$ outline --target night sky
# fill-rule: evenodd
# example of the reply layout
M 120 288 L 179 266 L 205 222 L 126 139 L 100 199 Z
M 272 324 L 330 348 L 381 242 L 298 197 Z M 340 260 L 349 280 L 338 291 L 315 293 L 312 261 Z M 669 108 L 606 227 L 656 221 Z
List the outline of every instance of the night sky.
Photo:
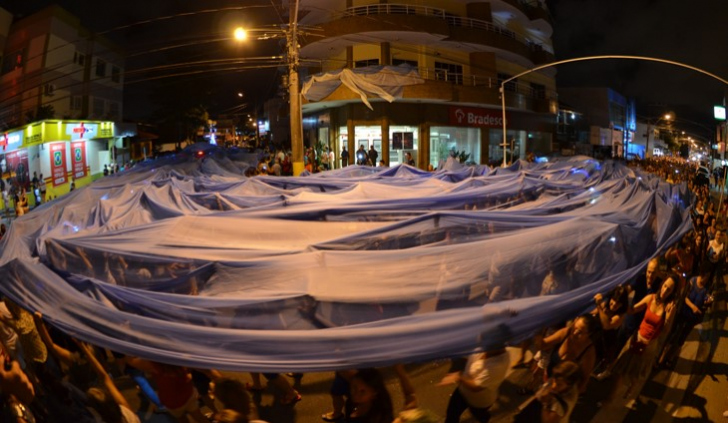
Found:
M 81 19 L 81 25 L 112 39 L 126 54 L 125 69 L 124 116 L 128 119 L 155 119 L 154 110 L 183 109 L 202 104 L 213 114 L 244 111 L 251 114 L 256 104 L 260 109 L 265 100 L 276 94 L 280 82 L 279 59 L 252 63 L 241 63 L 240 58 L 281 56 L 283 49 L 278 40 L 251 40 L 241 43 L 231 39 L 235 26 L 270 29 L 272 33 L 277 33 L 283 18 L 270 0 L 245 1 L 235 0 L 180 1 L 164 0 L 131 0 L 117 1 L 61 0 L 55 2 Z M 0 6 L 14 14 L 28 15 L 52 3 L 46 0 L 7 0 Z M 244 92 L 243 100 L 238 97 L 237 92 Z M 247 108 L 239 109 L 243 103 L 248 104 Z
M 225 35 L 238 22 L 251 27 L 278 25 L 286 19 L 273 5 L 280 6 L 280 0 L 210 0 L 206 1 L 140 0 L 109 1 L 87 0 L 59 0 L 58 4 L 80 17 L 83 24 L 108 36 L 124 47 L 130 56 L 127 60 L 128 82 L 141 81 L 126 86 L 125 109 L 129 117 L 142 117 L 172 93 L 184 91 L 192 103 L 214 98 L 210 105 L 211 112 L 223 111 L 241 102 L 233 94 L 244 90 L 249 103 L 261 102 L 276 93 L 279 81 L 279 72 L 271 68 L 237 71 L 222 69 L 243 65 L 230 63 L 218 65 L 218 71 L 143 82 L 161 73 L 138 71 L 164 64 L 280 54 L 284 49 L 278 40 L 259 41 L 242 46 L 231 41 L 205 42 Z M 700 68 L 728 79 L 727 36 L 728 1 L 720 0 L 547 0 L 555 20 L 554 41 L 557 59 L 610 54 L 647 56 L 677 61 Z M 723 101 L 727 87 L 705 75 L 668 65 L 628 60 L 608 60 L 558 66 L 557 82 L 561 86 L 606 86 L 637 100 L 639 116 L 657 116 L 668 110 L 676 112 L 679 117 L 712 125 L 712 106 Z M 5 0 L 1 6 L 15 14 L 28 14 L 50 3 L 46 0 Z M 203 10 L 219 10 L 213 13 L 198 13 L 110 31 L 120 26 L 139 23 L 145 20 Z M 206 67 L 180 67 L 171 73 L 192 73 Z M 163 46 L 192 44 L 188 47 L 156 52 Z M 233 10 L 242 6 L 253 6 L 244 10 Z
M 726 18 L 728 18 L 728 0 L 692 0 L 688 2 L 681 0 L 549 0 L 548 4 L 555 19 L 554 46 L 558 60 L 595 55 L 630 55 L 654 57 L 679 62 L 705 70 L 728 80 L 728 54 Z M 698 72 L 665 64 L 626 60 L 607 60 L 563 65 L 558 68 L 557 81 L 560 86 L 607 86 L 637 100 L 637 115 L 649 117 L 660 115 L 666 111 L 674 111 L 678 117 L 677 124 L 690 124 L 682 119 L 698 121 L 708 126 L 714 125 L 712 113 L 713 105 L 722 103 L 728 86 Z

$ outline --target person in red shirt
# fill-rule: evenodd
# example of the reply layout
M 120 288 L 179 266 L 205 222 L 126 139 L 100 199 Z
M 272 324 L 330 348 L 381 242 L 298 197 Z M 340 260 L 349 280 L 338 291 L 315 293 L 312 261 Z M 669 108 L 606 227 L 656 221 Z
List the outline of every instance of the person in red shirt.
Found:
M 667 277 L 657 292 L 646 296 L 637 304 L 630 308 L 629 313 L 634 314 L 644 310 L 645 314 L 638 330 L 623 349 L 613 369 L 613 373 L 618 377 L 614 387 L 621 387 L 621 378 L 626 378 L 628 383 L 624 398 L 630 398 L 633 392 L 638 392 L 634 388 L 637 383 L 646 379 L 656 357 L 658 345 L 657 339 L 664 328 L 670 326 L 675 309 L 676 283 L 672 277 Z
M 125 362 L 129 365 L 143 371 L 153 378 L 156 386 L 161 403 L 167 408 L 169 413 L 180 421 L 185 421 L 184 417 L 191 417 L 194 422 L 205 423 L 209 421 L 201 412 L 198 401 L 199 395 L 193 383 L 191 374 L 187 368 L 160 363 L 133 357 L 127 357 Z M 211 372 L 207 376 L 214 380 L 217 376 Z

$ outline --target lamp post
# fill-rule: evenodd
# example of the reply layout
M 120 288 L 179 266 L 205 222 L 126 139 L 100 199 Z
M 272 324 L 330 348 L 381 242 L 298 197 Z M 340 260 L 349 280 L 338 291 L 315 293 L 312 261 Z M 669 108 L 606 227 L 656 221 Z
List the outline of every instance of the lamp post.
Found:
M 298 10 L 299 0 L 290 3 L 290 14 L 289 27 L 286 33 L 287 43 L 287 58 L 289 73 L 288 83 L 289 87 L 290 122 L 292 155 L 293 174 L 297 175 L 304 171 L 303 150 L 303 137 L 302 118 L 301 99 L 299 85 L 299 76 L 298 72 L 299 58 L 298 33 L 297 35 Z
M 286 37 L 286 59 L 288 67 L 288 79 L 290 127 L 291 132 L 290 136 L 292 157 L 293 171 L 294 175 L 300 174 L 304 170 L 303 151 L 303 139 L 302 116 L 301 100 L 298 69 L 299 63 L 298 26 L 298 18 L 299 0 L 295 0 L 290 2 L 289 24 L 287 29 L 283 31 Z M 236 28 L 234 32 L 235 39 L 242 41 L 247 39 L 247 32 L 242 28 Z M 256 125 L 258 124 L 256 115 Z
M 653 124 L 649 119 L 647 122 L 646 140 L 645 149 L 645 160 L 649 151 L 650 138 L 651 132 L 651 127 L 654 126 L 656 127 L 662 120 L 669 121 L 674 117 L 669 113 L 668 113 L 658 118 Z
M 728 85 L 728 80 L 722 78 L 714 74 L 699 68 L 679 62 L 664 59 L 642 56 L 620 55 L 602 55 L 600 56 L 589 56 L 562 60 L 534 67 L 504 80 L 500 82 L 500 88 L 502 113 L 503 141 L 502 145 L 504 152 L 503 166 L 506 167 L 506 161 L 505 150 L 508 144 L 507 143 L 505 111 L 505 84 L 525 75 L 547 68 L 563 64 L 585 61 L 612 59 L 641 60 L 663 63 L 690 69 L 708 76 Z

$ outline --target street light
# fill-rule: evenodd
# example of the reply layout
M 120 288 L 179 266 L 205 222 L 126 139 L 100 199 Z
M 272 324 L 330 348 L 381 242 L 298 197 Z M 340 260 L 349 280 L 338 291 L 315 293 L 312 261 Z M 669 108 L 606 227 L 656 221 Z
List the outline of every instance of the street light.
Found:
M 669 121 L 673 119 L 672 114 L 667 113 L 657 119 L 653 124 L 650 120 L 647 120 L 646 142 L 645 147 L 645 160 L 649 151 L 649 147 L 651 130 L 651 126 L 656 126 L 662 121 Z
M 239 41 L 243 41 L 247 39 L 247 32 L 244 28 L 240 27 L 237 27 L 234 31 L 234 38 Z
M 298 18 L 299 0 L 290 1 L 289 22 L 288 28 L 282 31 L 286 35 L 287 52 L 286 56 L 288 67 L 289 108 L 290 119 L 292 163 L 294 175 L 300 174 L 304 170 L 303 151 L 303 136 L 302 115 L 301 98 L 299 84 L 299 76 L 298 72 L 299 60 L 298 27 Z M 237 40 L 245 40 L 247 37 L 247 31 L 240 27 L 235 29 L 234 35 Z
M 658 58 L 642 56 L 620 55 L 603 55 L 599 56 L 589 56 L 562 60 L 537 66 L 526 70 L 506 79 L 500 81 L 500 89 L 502 114 L 503 140 L 502 144 L 504 153 L 503 166 L 506 167 L 506 159 L 505 150 L 508 144 L 507 141 L 506 128 L 507 124 L 506 119 L 505 88 L 506 84 L 523 76 L 540 70 L 558 65 L 577 62 L 586 61 L 612 59 L 642 60 L 673 65 L 693 70 L 708 76 L 728 85 L 728 80 L 722 78 L 714 74 L 699 68 L 679 62 Z

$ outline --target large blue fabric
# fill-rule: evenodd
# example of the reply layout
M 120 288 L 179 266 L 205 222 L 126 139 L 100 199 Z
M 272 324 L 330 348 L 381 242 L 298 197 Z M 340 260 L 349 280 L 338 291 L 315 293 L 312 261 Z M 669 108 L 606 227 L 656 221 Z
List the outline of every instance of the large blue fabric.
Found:
M 40 310 L 49 323 L 79 338 L 120 352 L 193 367 L 257 371 L 319 371 L 425 360 L 457 355 L 524 339 L 543 326 L 558 323 L 588 309 L 594 294 L 631 280 L 654 257 L 692 228 L 688 213 L 692 198 L 684 186 L 674 186 L 614 162 L 601 163 L 586 157 L 541 164 L 518 162 L 507 168 L 466 167 L 451 163 L 433 174 L 403 165 L 388 169 L 353 166 L 320 174 L 295 177 L 243 177 L 248 157 L 212 150 L 202 159 L 182 155 L 99 180 L 39 208 L 14 221 L 0 248 L 0 292 L 32 311 Z

